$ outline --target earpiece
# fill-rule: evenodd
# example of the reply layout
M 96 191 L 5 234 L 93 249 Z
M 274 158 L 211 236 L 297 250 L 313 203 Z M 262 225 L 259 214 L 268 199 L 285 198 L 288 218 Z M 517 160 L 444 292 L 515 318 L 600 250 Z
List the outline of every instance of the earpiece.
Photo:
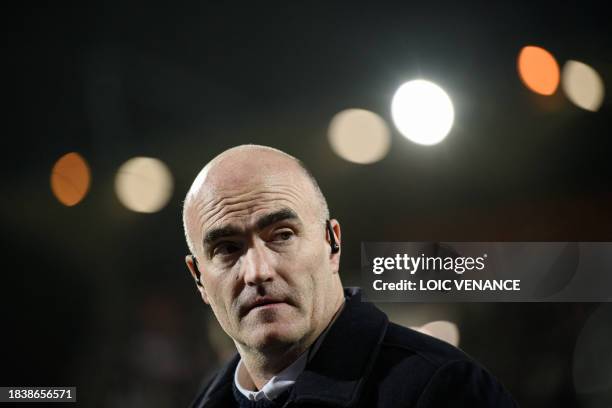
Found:
M 202 285 L 200 279 L 200 272 L 198 268 L 198 265 L 196 257 L 193 255 L 191 255 L 191 258 L 198 276 L 195 280 L 196 284 L 201 287 Z
M 335 236 L 329 220 L 326 220 L 326 224 L 330 239 L 331 253 L 334 254 L 339 252 L 340 248 L 335 239 Z

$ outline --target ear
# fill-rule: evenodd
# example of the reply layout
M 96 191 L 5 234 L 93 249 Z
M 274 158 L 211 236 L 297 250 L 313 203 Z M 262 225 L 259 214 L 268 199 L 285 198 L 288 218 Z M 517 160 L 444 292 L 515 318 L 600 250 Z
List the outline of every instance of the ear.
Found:
M 330 253 L 330 260 L 333 266 L 334 273 L 338 273 L 339 269 L 340 258 L 342 246 L 341 245 L 341 228 L 339 222 L 335 219 L 331 219 L 330 223 L 334 237 L 336 242 L 340 248 L 337 253 Z M 326 237 L 328 244 L 331 245 L 331 240 L 328 231 Z
M 196 283 L 197 290 L 199 291 L 201 296 L 204 303 L 209 304 L 209 302 L 202 282 L 201 273 L 199 269 L 199 266 L 195 260 L 195 256 L 191 255 L 185 255 L 185 261 L 189 271 L 192 277 Z

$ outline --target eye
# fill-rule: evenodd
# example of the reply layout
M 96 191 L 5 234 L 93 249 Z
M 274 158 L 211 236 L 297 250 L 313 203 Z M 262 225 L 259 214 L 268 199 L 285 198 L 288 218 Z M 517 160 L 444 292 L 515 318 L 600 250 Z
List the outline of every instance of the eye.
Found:
M 279 230 L 274 233 L 272 241 L 279 242 L 288 241 L 292 239 L 294 235 L 293 231 L 289 229 L 281 229 L 283 230 Z
M 240 244 L 236 242 L 228 241 L 223 241 L 214 246 L 212 253 L 213 258 L 218 255 L 224 256 L 232 255 L 242 250 L 242 248 Z

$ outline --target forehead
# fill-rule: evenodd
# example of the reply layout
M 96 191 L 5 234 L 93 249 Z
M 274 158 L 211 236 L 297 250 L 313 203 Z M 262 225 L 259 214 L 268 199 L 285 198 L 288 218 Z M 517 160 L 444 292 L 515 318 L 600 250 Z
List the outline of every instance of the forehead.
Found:
M 200 236 L 209 228 L 232 224 L 247 227 L 253 225 L 256 219 L 262 215 L 281 209 L 291 209 L 304 221 L 310 221 L 318 215 L 318 202 L 314 188 L 303 170 L 294 161 L 282 159 L 261 161 L 261 157 L 245 161 L 227 160 L 217 164 L 210 169 L 195 200 L 194 206 L 196 222 L 199 227 L 198 235 Z

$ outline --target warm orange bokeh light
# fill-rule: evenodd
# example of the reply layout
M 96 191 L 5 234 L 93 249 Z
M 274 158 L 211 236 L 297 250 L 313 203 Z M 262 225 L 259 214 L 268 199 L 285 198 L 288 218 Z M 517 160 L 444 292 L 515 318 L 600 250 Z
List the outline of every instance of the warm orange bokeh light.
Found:
M 59 159 L 53 167 L 51 175 L 51 188 L 53 193 L 60 202 L 67 206 L 73 206 L 80 202 L 85 196 L 88 191 L 91 177 L 89 168 L 84 158 L 76 152 L 72 152 L 66 154 Z
M 560 79 L 560 70 L 557 62 L 552 54 L 542 48 L 534 46 L 526 46 L 520 52 L 518 58 L 518 69 L 520 78 L 529 89 L 539 94 L 546 95 L 552 95 L 558 87 Z

